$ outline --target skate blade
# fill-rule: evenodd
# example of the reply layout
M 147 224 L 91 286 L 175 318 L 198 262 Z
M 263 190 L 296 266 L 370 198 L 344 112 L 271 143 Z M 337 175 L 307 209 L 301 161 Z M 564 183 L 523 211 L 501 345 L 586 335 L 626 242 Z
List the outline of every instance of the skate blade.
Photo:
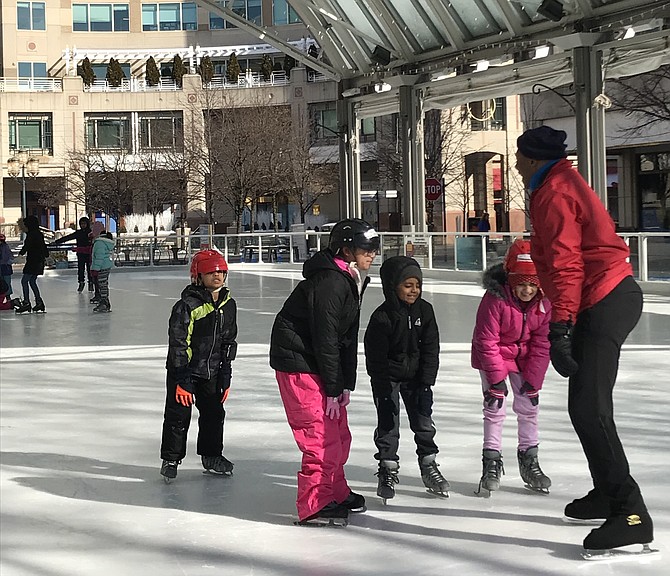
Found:
M 426 489 L 427 493 L 441 498 L 445 498 L 445 499 L 450 497 L 450 495 L 449 491 L 440 491 L 432 489 Z
M 474 494 L 483 498 L 489 498 L 492 496 L 493 490 L 489 490 L 485 488 L 479 486 L 478 490 L 474 491 Z
M 233 476 L 233 471 L 231 470 L 223 472 L 218 472 L 214 470 L 203 470 L 203 474 L 205 475 L 209 475 L 217 477 L 229 477 Z
M 345 528 L 348 524 L 348 519 L 330 519 L 314 518 L 316 519 L 299 521 L 299 520 L 294 521 L 294 525 L 299 526 L 305 527 L 326 528 Z
M 548 495 L 550 493 L 549 488 L 540 488 L 534 487 L 528 484 L 525 484 L 524 487 L 530 491 L 536 493 Z
M 586 525 L 601 525 L 605 522 L 606 518 L 598 519 L 581 519 L 565 516 L 564 515 L 562 519 L 564 523 L 583 526 Z
M 627 550 L 628 547 L 608 549 L 606 550 L 586 550 L 581 553 L 582 558 L 588 561 L 615 562 L 633 560 L 641 561 L 647 558 L 651 558 L 660 557 L 660 550 L 650 548 L 649 544 L 643 544 L 641 550 Z M 640 546 L 638 545 L 630 545 L 633 546 Z
M 164 479 L 165 484 L 170 484 L 173 479 L 174 478 L 168 478 L 170 477 L 163 476 L 163 481 Z

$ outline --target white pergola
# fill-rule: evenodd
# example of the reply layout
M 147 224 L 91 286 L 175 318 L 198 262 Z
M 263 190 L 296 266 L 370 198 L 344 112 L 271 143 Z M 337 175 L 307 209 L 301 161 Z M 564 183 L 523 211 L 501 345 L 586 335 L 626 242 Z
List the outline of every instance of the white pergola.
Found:
M 358 126 L 361 118 L 399 112 L 402 138 L 403 172 L 403 223 L 409 230 L 424 231 L 424 201 L 423 122 L 424 111 L 433 108 L 447 108 L 473 101 L 529 92 L 538 82 L 551 89 L 573 83 L 576 94 L 577 148 L 580 171 L 605 200 L 606 193 L 604 112 L 609 102 L 603 88 L 604 79 L 643 73 L 670 62 L 670 0 L 288 0 L 321 48 L 315 59 L 294 44 L 283 40 L 275 29 L 252 23 L 231 10 L 232 1 L 195 0 L 197 4 L 231 21 L 240 28 L 340 83 L 338 111 L 343 188 L 341 216 L 361 215 Z M 546 57 L 536 58 L 543 46 Z

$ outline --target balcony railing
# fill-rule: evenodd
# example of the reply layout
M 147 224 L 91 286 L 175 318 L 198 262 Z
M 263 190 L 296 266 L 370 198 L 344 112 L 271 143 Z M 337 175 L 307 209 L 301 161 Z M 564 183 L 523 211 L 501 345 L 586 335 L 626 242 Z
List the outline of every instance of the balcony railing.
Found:
M 30 78 L 26 77 L 18 78 L 14 78 L 0 77 L 0 92 L 62 92 L 62 78 Z
M 308 71 L 307 76 L 307 82 L 326 82 L 332 79 L 322 73 L 314 71 Z
M 84 86 L 84 91 L 91 92 L 148 92 L 175 91 L 182 90 L 173 79 L 161 79 L 158 85 L 152 86 L 148 85 L 145 79 L 141 78 L 132 78 L 130 79 L 123 79 L 120 86 L 111 86 L 107 80 L 96 80 L 89 86 Z
M 214 77 L 210 83 L 203 86 L 209 89 L 228 89 L 251 88 L 288 85 L 289 81 L 284 71 L 277 71 L 272 73 L 269 80 L 265 80 L 261 73 L 254 72 L 250 72 L 239 76 L 237 82 L 232 82 L 227 79 L 225 75 L 218 76 Z

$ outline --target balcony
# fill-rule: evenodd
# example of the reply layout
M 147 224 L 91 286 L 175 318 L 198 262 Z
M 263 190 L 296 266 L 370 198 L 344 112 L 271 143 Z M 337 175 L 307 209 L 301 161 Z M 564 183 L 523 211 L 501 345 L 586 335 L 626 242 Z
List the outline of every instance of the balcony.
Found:
M 38 78 L 28 77 L 14 78 L 0 77 L 0 92 L 62 92 L 62 78 Z
M 228 89 L 251 88 L 263 87 L 282 86 L 289 84 L 289 80 L 284 71 L 277 71 L 272 73 L 269 80 L 265 80 L 261 73 L 253 72 L 248 72 L 239 76 L 237 82 L 231 82 L 223 75 L 214 77 L 209 84 L 203 86 L 208 89 Z
M 107 80 L 96 80 L 89 86 L 84 86 L 84 91 L 87 92 L 167 92 L 182 90 L 173 79 L 161 79 L 158 85 L 152 86 L 148 85 L 145 79 L 141 78 L 132 78 L 130 79 L 123 79 L 120 86 L 111 86 Z

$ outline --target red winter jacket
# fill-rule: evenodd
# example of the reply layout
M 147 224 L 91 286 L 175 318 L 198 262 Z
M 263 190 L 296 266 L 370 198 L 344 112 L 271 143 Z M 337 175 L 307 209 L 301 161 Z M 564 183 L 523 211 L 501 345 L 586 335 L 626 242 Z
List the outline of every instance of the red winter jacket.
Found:
M 547 298 L 542 298 L 541 293 L 530 302 L 525 310 L 521 309 L 519 301 L 514 297 L 501 263 L 487 270 L 483 277 L 484 287 L 488 289 L 479 306 L 472 340 L 471 361 L 472 367 L 484 371 L 489 384 L 495 384 L 507 378 L 509 372 L 520 372 L 524 380 L 537 390 L 541 389 L 549 363 L 549 344 L 548 336 L 551 305 Z
M 626 277 L 632 275 L 632 268 L 628 260 L 630 253 L 628 246 L 615 232 L 614 223 L 599 198 L 567 159 L 563 159 L 552 166 L 541 185 L 532 192 L 530 200 L 530 216 L 533 230 L 531 252 L 543 290 L 552 303 L 552 322 L 570 321 L 575 322 L 578 313 L 593 306 L 605 297 Z

